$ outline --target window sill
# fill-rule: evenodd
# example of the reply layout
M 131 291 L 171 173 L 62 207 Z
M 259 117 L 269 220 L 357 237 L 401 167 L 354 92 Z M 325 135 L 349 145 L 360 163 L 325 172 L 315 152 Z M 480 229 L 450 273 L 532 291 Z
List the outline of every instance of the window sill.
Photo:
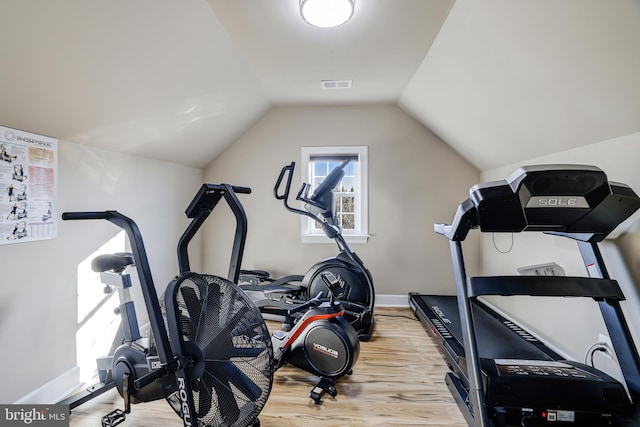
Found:
M 314 244 L 319 243 L 334 243 L 334 240 L 329 238 L 324 235 L 302 235 L 300 236 L 302 243 L 312 243 Z M 345 241 L 350 244 L 364 244 L 368 242 L 369 235 L 343 235 Z

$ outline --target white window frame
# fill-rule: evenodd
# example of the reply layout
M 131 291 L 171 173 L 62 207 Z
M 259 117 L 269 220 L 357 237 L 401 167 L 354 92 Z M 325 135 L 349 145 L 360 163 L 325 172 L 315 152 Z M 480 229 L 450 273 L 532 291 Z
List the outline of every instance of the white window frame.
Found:
M 356 186 L 360 191 L 356 191 L 355 210 L 356 216 L 355 221 L 356 227 L 355 231 L 343 230 L 343 236 L 348 243 L 365 244 L 369 239 L 368 228 L 368 146 L 333 146 L 329 147 L 301 147 L 301 174 L 303 182 L 313 183 L 312 171 L 310 167 L 310 158 L 318 156 L 339 156 L 352 155 L 358 157 L 358 161 L 354 163 L 356 170 Z M 301 216 L 301 239 L 303 243 L 334 243 L 320 230 L 314 229 L 312 218 Z M 301 209 L 304 209 L 303 202 Z

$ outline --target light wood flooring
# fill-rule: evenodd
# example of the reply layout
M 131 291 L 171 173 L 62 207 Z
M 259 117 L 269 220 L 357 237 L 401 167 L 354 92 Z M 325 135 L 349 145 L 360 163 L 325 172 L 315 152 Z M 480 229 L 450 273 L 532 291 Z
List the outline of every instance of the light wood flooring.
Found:
M 337 383 L 338 395 L 334 397 L 326 395 L 321 405 L 314 405 L 307 395 L 316 382 L 316 378 L 294 367 L 284 367 L 276 372 L 270 397 L 259 417 L 262 426 L 269 427 L 306 426 L 436 426 L 463 427 L 468 426 L 444 383 L 444 376 L 448 369 L 435 341 L 408 308 L 378 308 L 376 312 L 376 325 L 372 340 L 362 343 L 359 359 L 355 365 L 353 375 L 341 378 Z M 182 422 L 163 399 L 155 402 L 134 405 L 122 427 L 182 427 Z M 70 419 L 70 427 L 100 427 L 100 417 L 116 408 L 122 408 L 122 400 L 114 389 L 73 410 Z

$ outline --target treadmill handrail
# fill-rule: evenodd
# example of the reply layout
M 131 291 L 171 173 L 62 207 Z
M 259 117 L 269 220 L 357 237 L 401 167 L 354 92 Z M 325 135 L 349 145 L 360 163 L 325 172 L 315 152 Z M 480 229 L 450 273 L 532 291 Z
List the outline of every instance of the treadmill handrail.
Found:
M 626 299 L 616 280 L 583 277 L 563 276 L 482 276 L 467 278 L 468 297 L 472 298 L 484 295 L 490 295 L 513 296 L 517 295 L 540 296 L 588 297 L 596 299 L 605 299 L 621 301 Z

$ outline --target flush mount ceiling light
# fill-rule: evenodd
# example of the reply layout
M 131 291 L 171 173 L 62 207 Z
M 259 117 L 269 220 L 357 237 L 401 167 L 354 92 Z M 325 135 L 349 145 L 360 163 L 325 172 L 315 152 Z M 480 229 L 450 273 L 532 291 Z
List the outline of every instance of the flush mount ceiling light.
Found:
M 308 23 L 316 27 L 329 28 L 338 26 L 343 24 L 349 20 L 353 14 L 355 0 L 300 0 L 300 12 L 303 19 Z

